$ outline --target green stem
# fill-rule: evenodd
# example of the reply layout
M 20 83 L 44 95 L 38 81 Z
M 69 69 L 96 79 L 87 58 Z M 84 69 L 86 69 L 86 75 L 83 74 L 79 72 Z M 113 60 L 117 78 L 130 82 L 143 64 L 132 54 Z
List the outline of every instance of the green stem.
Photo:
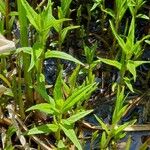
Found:
M 108 135 L 107 139 L 103 147 L 100 149 L 105 150 L 107 149 L 110 142 L 112 138 L 112 135 Z
M 43 50 L 40 57 L 39 58 L 37 64 L 38 62 L 37 71 L 37 80 L 40 84 L 40 74 L 42 73 L 43 67 L 43 62 L 45 58 L 45 42 L 44 37 L 42 33 L 40 33 L 39 36 L 39 40 L 41 47 L 42 51 Z
M 20 62 L 21 58 L 21 54 L 20 53 L 17 62 L 18 60 L 18 70 L 17 68 L 18 72 L 18 97 L 19 111 L 20 115 L 22 119 L 25 119 L 24 104 L 22 97 L 22 83 L 21 79 L 22 81 L 21 76 L 21 63 Z
M 56 133 L 56 137 L 57 141 L 60 141 L 61 137 L 61 131 L 60 126 Z M 57 120 L 57 122 L 56 120 L 57 124 L 60 124 L 62 119 L 62 115 L 60 113 L 60 116 L 59 114 L 57 118 L 56 116 Z
M 26 107 L 32 106 L 33 102 L 33 92 L 31 88 L 30 87 L 32 84 L 32 74 L 31 70 L 29 73 L 28 71 L 30 64 L 30 55 L 26 53 L 23 53 L 23 60 L 24 76 L 24 83 L 26 88 L 25 95 L 27 101 L 27 105 L 29 105 Z M 22 47 L 28 47 L 28 23 L 25 10 L 20 1 L 21 0 L 17 0 L 18 11 L 19 15 L 20 31 L 20 43 Z

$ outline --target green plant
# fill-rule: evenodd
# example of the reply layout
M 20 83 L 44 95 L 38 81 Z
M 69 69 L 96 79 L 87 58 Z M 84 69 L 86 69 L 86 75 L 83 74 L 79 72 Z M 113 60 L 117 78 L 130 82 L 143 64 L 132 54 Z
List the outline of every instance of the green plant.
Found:
M 11 31 L 13 24 L 14 21 L 16 16 L 18 15 L 16 11 L 11 11 L 9 1 L 7 0 L 8 1 L 1 0 L 0 9 L 0 33 L 3 34 L 4 34 L 8 37 L 6 38 L 10 38 Z
M 31 24 L 34 26 L 37 31 L 39 35 L 37 42 L 33 45 L 33 50 L 31 54 L 31 61 L 29 70 L 30 70 L 35 66 L 36 66 L 37 72 L 37 80 L 42 72 L 42 66 L 46 50 L 45 47 L 46 41 L 49 34 L 51 28 L 53 27 L 59 34 L 58 50 L 61 51 L 61 46 L 66 36 L 68 31 L 75 28 L 78 28 L 78 26 L 70 26 L 63 29 L 62 28 L 63 23 L 64 21 L 68 21 L 68 19 L 62 18 L 64 16 L 58 16 L 60 17 L 58 20 L 54 18 L 53 14 L 52 13 L 52 5 L 53 3 L 49 0 L 46 8 L 40 13 L 39 14 L 35 12 L 33 8 L 24 0 L 21 0 L 23 6 L 26 12 L 28 18 Z M 60 11 L 65 15 L 68 8 L 64 8 L 64 5 L 62 1 L 62 8 L 57 10 Z M 60 12 L 57 14 L 61 14 Z M 44 22 L 43 24 L 43 20 L 45 20 Z
M 102 120 L 95 115 L 96 118 L 99 123 L 104 130 L 104 133 L 103 131 L 100 143 L 100 148 L 104 150 L 109 149 L 107 148 L 111 147 L 115 149 L 116 149 L 116 145 L 118 140 L 123 139 L 121 138 L 125 137 L 126 133 L 122 131 L 127 127 L 127 126 L 132 125 L 137 121 L 135 120 L 128 122 L 124 123 L 123 125 L 119 125 L 120 123 L 120 121 L 124 114 L 128 106 L 129 105 L 123 105 L 125 100 L 124 91 L 125 88 L 123 87 L 120 92 L 120 90 L 118 86 L 117 95 L 114 111 L 112 116 L 112 120 L 111 125 L 109 125 L 105 124 Z
M 112 47 L 114 50 L 114 45 L 118 44 L 120 46 L 115 48 L 115 50 L 119 50 L 118 51 L 114 60 L 107 58 L 100 58 L 100 56 L 98 61 L 99 61 L 117 68 L 119 71 L 119 76 L 117 82 L 112 86 L 113 90 L 117 89 L 117 96 L 114 111 L 112 117 L 112 121 L 111 126 L 107 126 L 103 121 L 96 116 L 96 118 L 102 127 L 105 131 L 102 135 L 100 145 L 101 149 L 107 149 L 111 146 L 113 146 L 116 150 L 116 143 L 117 141 L 125 136 L 125 133 L 122 133 L 123 129 L 129 125 L 133 124 L 136 121 L 127 122 L 122 125 L 119 126 L 120 121 L 127 107 L 127 105 L 123 106 L 124 100 L 124 92 L 127 86 L 129 88 L 131 92 L 134 92 L 133 85 L 132 87 L 131 81 L 132 79 L 135 83 L 137 76 L 137 72 L 136 68 L 141 65 L 145 63 L 150 63 L 150 61 L 145 61 L 139 60 L 140 56 L 141 56 L 143 51 L 142 48 L 142 44 L 145 40 L 150 38 L 149 34 L 145 36 L 141 39 L 137 40 L 135 36 L 136 23 L 136 19 L 138 11 L 138 10 L 142 5 L 145 2 L 141 1 L 126 1 L 126 0 L 122 2 L 120 1 L 116 1 L 115 0 L 117 9 L 115 9 L 117 13 L 112 13 L 112 10 L 107 11 L 107 13 L 111 15 L 113 19 L 109 21 L 112 32 L 115 38 L 114 43 Z M 123 16 L 128 7 L 130 11 L 132 18 L 129 26 L 125 26 L 127 27 L 123 30 L 128 30 L 128 33 L 126 37 L 126 31 L 124 33 L 125 35 L 121 35 L 118 31 L 119 25 L 121 22 Z M 93 8 L 100 4 L 99 3 L 94 5 Z M 106 8 L 105 11 L 106 12 Z
M 138 60 L 139 56 L 142 54 L 142 50 L 141 46 L 144 41 L 145 40 L 149 38 L 150 38 L 150 35 L 148 35 L 144 36 L 141 40 L 136 40 L 135 33 L 135 13 L 137 12 L 136 7 L 132 6 L 130 6 L 131 13 L 132 15 L 132 19 L 128 30 L 128 34 L 126 38 L 127 39 L 123 39 L 121 35 L 118 34 L 111 20 L 110 22 L 110 26 L 115 37 L 121 49 L 121 59 L 117 58 L 119 60 L 113 60 L 101 58 L 99 58 L 99 62 L 100 61 L 115 67 L 120 71 L 120 77 L 118 84 L 121 85 L 126 84 L 129 89 L 133 92 L 133 88 L 130 82 L 130 81 L 132 78 L 125 76 L 128 74 L 125 72 L 129 71 L 133 76 L 134 81 L 136 81 L 136 68 L 141 65 L 145 63 L 150 63 L 149 61 L 144 61 Z
M 24 79 L 25 87 L 26 85 L 25 98 L 29 101 L 27 102 L 30 107 L 33 103 L 33 92 L 31 88 L 29 87 L 31 86 L 33 81 L 32 80 L 32 74 L 31 76 L 32 72 L 30 71 L 28 71 L 30 64 L 30 55 L 26 53 L 22 52 L 20 54 L 23 58 L 23 63 Z M 20 43 L 22 47 L 28 47 L 29 43 L 28 38 L 28 30 L 29 24 L 27 19 L 25 10 L 21 2 L 18 0 L 17 3 L 18 9 L 18 13 L 20 29 Z
M 91 110 L 87 110 L 75 108 L 77 104 L 82 102 L 86 100 L 89 95 L 95 90 L 96 86 L 96 83 L 87 85 L 83 84 L 84 85 L 79 86 L 73 90 L 72 91 L 69 96 L 65 95 L 64 96 L 65 91 L 63 91 L 63 84 L 61 75 L 62 77 L 62 72 L 60 72 L 57 79 L 53 92 L 53 98 L 48 95 L 45 89 L 44 78 L 42 74 L 40 78 L 41 82 L 39 85 L 35 86 L 35 90 L 39 92 L 43 98 L 48 102 L 46 103 L 42 103 L 31 107 L 26 111 L 33 110 L 38 110 L 53 116 L 53 122 L 50 124 L 48 124 L 36 127 L 33 128 L 28 131 L 28 135 L 33 134 L 39 134 L 46 133 L 55 132 L 55 137 L 57 141 L 57 143 L 58 147 L 60 143 L 64 143 L 63 145 L 67 145 L 65 143 L 67 141 L 63 141 L 64 136 L 60 133 L 63 131 L 67 137 L 71 140 L 76 147 L 81 150 L 82 148 L 78 139 L 76 135 L 75 128 L 74 123 L 93 111 Z
M 97 46 L 97 43 L 93 43 L 95 44 L 91 47 L 89 47 L 85 45 L 84 47 L 84 51 L 86 59 L 86 60 L 88 67 L 88 71 L 87 82 L 92 83 L 95 81 L 95 74 L 94 76 L 93 71 L 94 67 L 98 64 L 96 62 L 98 61 L 94 61 L 95 54 Z

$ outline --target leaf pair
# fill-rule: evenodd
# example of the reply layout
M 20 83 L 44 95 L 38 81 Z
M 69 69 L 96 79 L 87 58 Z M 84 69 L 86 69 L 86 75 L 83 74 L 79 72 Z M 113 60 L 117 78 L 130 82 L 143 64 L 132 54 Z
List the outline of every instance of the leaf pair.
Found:
M 28 132 L 29 136 L 31 134 L 42 134 L 54 132 L 58 132 L 61 130 L 65 133 L 67 137 L 71 140 L 78 149 L 81 150 L 82 148 L 73 128 L 74 123 L 79 120 L 81 119 L 93 111 L 94 110 L 79 110 L 74 113 L 67 113 L 71 110 L 73 110 L 74 106 L 76 106 L 78 102 L 82 102 L 83 101 L 95 90 L 96 86 L 96 84 L 92 84 L 88 85 L 83 84 L 82 86 L 75 88 L 69 96 L 64 101 L 64 94 L 62 89 L 63 87 L 62 76 L 62 72 L 60 72 L 58 76 L 57 80 L 55 84 L 53 94 L 53 98 L 47 94 L 44 84 L 43 74 L 42 76 L 41 74 L 41 83 L 34 87 L 37 92 L 48 102 L 46 103 L 42 103 L 31 107 L 26 111 L 37 110 L 41 111 L 49 115 L 53 115 L 54 118 L 55 116 L 55 120 L 53 123 L 40 126 L 32 128 Z M 65 117 L 67 114 L 68 118 Z
M 52 23 L 54 19 L 52 15 L 52 2 L 49 0 L 48 0 L 48 4 L 46 8 L 40 13 L 39 14 L 35 11 L 34 10 L 29 4 L 26 0 L 21 0 L 21 2 L 23 6 L 26 11 L 27 16 L 30 22 L 35 28 L 39 33 L 40 33 L 45 30 L 50 29 L 48 28 L 52 27 Z M 44 23 L 43 21 L 44 19 Z

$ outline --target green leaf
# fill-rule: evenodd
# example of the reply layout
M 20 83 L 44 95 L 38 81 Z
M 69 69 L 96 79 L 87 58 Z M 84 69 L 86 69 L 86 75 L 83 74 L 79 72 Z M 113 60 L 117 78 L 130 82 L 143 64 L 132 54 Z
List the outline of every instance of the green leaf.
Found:
M 126 106 L 123 107 L 124 99 L 125 99 L 124 96 L 124 86 L 121 90 L 121 92 L 118 86 L 117 93 L 117 99 L 115 105 L 115 109 L 113 113 L 112 120 L 112 124 L 113 124 L 117 123 L 120 119 L 122 114 L 120 113 L 124 113 L 123 112 Z
M 87 47 L 89 46 L 84 45 L 84 51 L 86 58 L 88 64 L 90 65 L 94 62 L 93 61 L 95 54 L 95 52 L 97 48 L 97 42 L 95 42 L 92 47 Z
M 124 123 L 124 124 L 119 126 L 116 130 L 115 133 L 116 135 L 123 131 L 124 129 L 130 125 L 133 125 L 136 121 L 137 120 L 132 120 L 132 121 Z
M 122 67 L 121 63 L 117 62 L 119 61 L 113 60 L 102 58 L 98 58 L 99 60 L 98 61 L 102 62 L 115 67 L 119 69 L 120 71 L 121 69 L 121 65 Z
M 80 101 L 81 102 L 84 100 L 86 100 L 87 96 L 93 92 L 96 88 L 96 84 L 94 83 L 95 84 L 91 84 L 86 86 L 82 86 L 75 90 L 72 94 L 72 95 L 67 98 L 64 104 L 63 109 L 62 111 L 65 112 L 67 111 L 77 103 Z
M 92 137 L 91 141 L 93 141 L 94 142 L 97 138 L 99 135 L 99 131 L 98 130 L 92 133 Z
M 149 40 L 145 40 L 146 43 L 150 45 L 150 41 Z
M 106 132 L 103 132 L 102 135 L 100 145 L 101 148 L 103 148 L 107 140 L 106 136 Z
M 42 25 L 44 29 L 43 30 L 49 29 L 53 24 L 52 23 L 54 19 L 52 12 L 52 7 L 53 3 L 49 0 L 48 1 L 47 7 L 42 11 L 43 12 L 39 15 L 41 15 L 41 19 L 45 21 L 42 21 Z
M 62 87 L 63 89 L 62 84 L 62 71 L 60 71 L 55 84 L 53 93 L 55 102 L 56 104 L 56 108 L 60 110 L 62 109 L 64 102 L 63 98 L 63 94 Z
M 33 45 L 33 48 L 31 52 L 31 59 L 30 66 L 28 70 L 28 71 L 32 71 L 30 70 L 35 66 L 38 59 L 41 55 L 43 51 L 43 45 L 41 43 L 37 42 Z M 37 67 L 37 69 L 38 69 L 38 68 Z
M 146 16 L 148 15 L 143 14 L 139 14 L 135 17 L 138 18 L 140 18 L 148 20 L 150 20 L 150 17 Z
M 66 147 L 62 140 L 59 140 L 57 146 L 58 149 L 62 149 L 65 150 Z
M 26 11 L 26 12 L 28 19 L 32 25 L 36 28 L 37 31 L 40 31 L 41 29 L 40 24 L 41 20 L 40 15 L 37 14 L 34 10 L 29 4 L 26 0 L 20 0 L 23 6 Z
M 9 126 L 7 130 L 6 135 L 8 137 L 12 137 L 12 135 L 19 129 L 15 128 L 12 124 L 12 126 Z
M 114 92 L 117 86 L 117 82 L 114 82 L 112 85 L 112 91 Z
M 62 121 L 63 122 L 65 123 L 67 120 L 67 123 L 71 124 L 70 125 L 74 123 L 84 117 L 94 111 L 92 110 L 86 110 L 88 111 L 82 110 L 81 112 L 77 112 L 77 114 L 75 114 L 68 118 Z
M 107 8 L 103 10 L 105 12 L 111 16 L 111 17 L 115 19 L 115 12 L 111 9 Z
M 72 61 L 78 64 L 80 64 L 84 66 L 84 64 L 75 58 L 68 54 L 63 52 L 57 51 L 50 51 L 50 50 L 45 53 L 45 58 L 58 58 Z
M 134 82 L 136 79 L 136 67 L 140 66 L 141 65 L 146 63 L 150 63 L 150 61 L 136 61 L 128 60 L 127 64 L 127 68 L 133 76 L 134 78 Z
M 118 15 L 119 16 L 118 21 L 122 21 L 121 20 L 125 13 L 128 7 L 127 3 L 128 5 L 127 0 L 121 0 L 123 1 L 117 0 L 116 3 L 117 8 L 116 6 L 117 13 L 116 17 Z
M 78 150 L 82 150 L 81 144 L 80 143 L 76 136 L 75 131 L 72 129 L 68 129 L 64 127 L 64 126 L 60 124 L 61 129 L 63 130 L 66 135 L 73 143 L 78 149 Z
M 47 94 L 47 92 L 45 86 L 45 82 L 41 82 L 39 83 L 35 86 L 34 87 L 35 90 L 41 95 L 43 99 L 47 101 L 49 103 L 53 104 L 55 107 L 55 102 L 53 98 Z
M 62 80 L 63 88 L 65 96 L 68 97 L 69 94 L 70 96 L 70 90 L 71 92 L 69 85 L 68 87 L 67 83 L 64 82 L 66 81 Z
M 97 7 L 101 4 L 97 3 L 93 3 L 95 4 L 93 5 L 90 11 L 94 11 L 92 10 L 96 9 L 96 7 Z
M 136 64 L 135 66 L 134 61 L 130 60 L 127 62 L 127 68 L 132 75 L 133 75 L 134 81 L 136 81 Z
M 9 88 L 11 87 L 11 83 L 10 82 L 7 78 L 8 77 L 3 76 L 5 75 L 0 74 L 0 79 L 4 82 L 6 83 Z
M 62 30 L 61 36 L 61 40 L 62 44 L 64 40 L 65 39 L 67 34 L 69 30 L 75 29 L 81 27 L 79 26 L 70 26 L 68 27 L 67 27 Z
M 31 53 L 33 49 L 30 47 L 20 47 L 22 48 L 17 48 L 15 52 L 17 54 L 21 52 L 23 52 L 31 55 Z
M 134 61 L 135 66 L 137 67 L 143 64 L 150 63 L 150 61 Z
M 112 124 L 113 122 L 113 124 L 117 124 L 120 120 L 125 112 L 128 106 L 129 105 L 126 105 L 121 108 L 119 109 L 121 110 L 115 110 L 113 114 Z
M 130 91 L 134 93 L 133 87 L 131 83 L 129 78 L 128 77 L 124 77 L 124 81 L 127 86 L 130 90 Z
M 135 19 L 133 16 L 131 22 L 129 29 L 128 36 L 127 35 L 126 49 L 127 50 L 129 54 L 133 54 L 134 50 L 133 52 L 133 49 L 135 37 Z
M 63 99 L 62 85 L 62 70 L 60 71 L 55 84 L 53 93 L 55 102 L 57 103 L 55 104 L 59 104 L 59 102 L 62 98 Z
M 118 35 L 112 22 L 110 20 L 109 23 L 110 21 L 110 26 L 114 35 L 118 42 L 118 43 L 126 55 L 127 53 L 128 55 L 128 51 L 130 50 L 126 49 L 126 45 L 123 39 Z
M 66 17 L 70 8 L 70 3 L 71 5 L 72 0 L 61 0 L 61 9 L 63 13 L 63 17 Z
M 94 115 L 96 119 L 102 127 L 106 132 L 108 135 L 109 133 L 109 128 L 107 126 L 107 124 L 106 124 L 99 118 L 95 115 Z
M 0 5 L 0 12 L 5 16 L 6 11 L 6 7 L 5 2 L 4 0 L 1 0 Z
M 130 150 L 132 140 L 130 135 L 128 139 L 128 141 L 127 139 L 125 150 Z
M 27 132 L 27 135 L 40 134 L 46 134 L 44 133 L 48 134 L 47 133 L 55 132 L 53 133 L 57 132 L 58 128 L 58 126 L 54 124 L 47 124 L 43 125 L 40 126 L 36 127 L 35 127 L 31 129 Z
M 59 114 L 59 110 L 54 107 L 54 105 L 46 103 L 40 103 L 42 104 L 37 104 L 27 109 L 26 111 L 37 110 L 41 111 L 47 114 Z
M 70 21 L 72 19 L 67 19 L 65 18 L 57 20 L 54 18 L 53 17 L 52 23 L 55 30 L 59 33 L 62 29 L 62 23 L 65 21 Z
M 80 65 L 78 65 L 69 78 L 69 84 L 72 91 L 75 87 L 77 78 L 77 77 L 79 73 L 80 69 Z

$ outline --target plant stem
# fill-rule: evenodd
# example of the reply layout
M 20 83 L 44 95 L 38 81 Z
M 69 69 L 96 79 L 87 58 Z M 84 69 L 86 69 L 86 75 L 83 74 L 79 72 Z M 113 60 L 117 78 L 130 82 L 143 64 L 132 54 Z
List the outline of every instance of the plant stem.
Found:
M 28 72 L 28 69 L 30 65 L 30 55 L 26 53 L 23 53 L 23 60 L 24 76 L 24 83 L 26 87 L 25 93 L 26 101 L 27 99 L 27 104 L 28 106 L 26 107 L 32 106 L 33 102 L 33 92 L 31 88 L 30 87 L 32 84 L 32 77 L 31 72 L 32 71 Z M 20 31 L 20 43 L 22 47 L 27 47 L 28 45 L 28 24 L 26 14 L 24 8 L 21 3 L 20 0 L 17 0 L 18 11 L 19 15 Z
M 21 79 L 22 81 L 21 76 L 21 63 L 20 62 L 21 58 L 21 54 L 20 52 L 17 62 L 18 60 L 18 70 L 17 68 L 18 72 L 18 97 L 19 111 L 20 115 L 22 119 L 25 119 L 24 104 L 22 97 L 22 83 Z
M 5 19 L 6 31 L 6 35 L 7 39 L 10 39 L 9 26 L 9 20 L 10 6 L 10 0 L 5 0 L 6 8 L 5 12 L 6 11 L 5 15 Z
M 39 58 L 38 62 L 36 63 L 38 63 L 37 70 L 37 80 L 40 84 L 40 74 L 42 73 L 43 67 L 43 62 L 45 57 L 44 53 L 45 55 L 45 42 L 46 42 L 42 33 L 39 34 L 39 38 L 40 46 L 42 47 L 39 47 L 43 50 L 40 57 Z

